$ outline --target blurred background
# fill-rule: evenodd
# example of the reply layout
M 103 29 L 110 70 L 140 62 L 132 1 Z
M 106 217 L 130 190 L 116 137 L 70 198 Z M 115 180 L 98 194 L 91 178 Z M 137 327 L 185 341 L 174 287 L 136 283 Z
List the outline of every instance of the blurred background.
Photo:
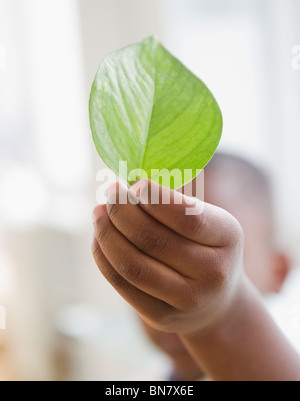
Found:
M 296 58 L 296 46 L 300 44 L 300 0 L 0 0 L 0 304 L 6 308 L 7 330 L 0 330 L 0 380 L 133 380 L 143 369 L 157 369 L 156 360 L 160 358 L 160 366 L 168 363 L 145 339 L 133 312 L 101 277 L 92 259 L 90 248 L 92 233 L 91 212 L 96 203 L 96 173 L 103 165 L 93 146 L 88 119 L 88 102 L 90 87 L 100 62 L 110 52 L 154 34 L 158 36 L 167 48 L 202 79 L 213 92 L 223 111 L 224 129 L 220 148 L 244 155 L 270 171 L 274 185 L 278 238 L 289 250 L 296 266 L 299 262 L 300 224 L 300 181 L 298 175 L 300 168 L 300 62 Z

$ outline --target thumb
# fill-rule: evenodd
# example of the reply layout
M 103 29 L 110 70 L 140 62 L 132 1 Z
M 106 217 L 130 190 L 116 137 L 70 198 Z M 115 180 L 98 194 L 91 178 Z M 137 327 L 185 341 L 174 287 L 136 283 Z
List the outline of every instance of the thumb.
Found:
M 233 242 L 234 239 L 241 238 L 242 230 L 236 219 L 226 211 L 220 208 L 202 201 L 197 198 L 187 197 L 180 193 L 164 187 L 153 181 L 145 179 L 141 179 L 130 188 L 131 195 L 139 199 L 139 206 L 146 212 L 158 221 L 183 236 L 199 243 L 211 246 L 225 246 Z

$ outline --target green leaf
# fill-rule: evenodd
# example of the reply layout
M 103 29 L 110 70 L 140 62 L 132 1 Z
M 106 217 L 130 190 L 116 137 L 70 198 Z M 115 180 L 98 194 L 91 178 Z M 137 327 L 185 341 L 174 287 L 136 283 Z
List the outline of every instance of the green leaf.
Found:
M 119 161 L 127 161 L 128 171 L 125 178 L 130 184 L 139 176 L 145 175 L 158 182 L 162 179 L 163 184 L 176 189 L 194 178 L 199 171 L 204 168 L 215 152 L 221 137 L 222 127 L 222 115 L 216 100 L 203 82 L 199 79 L 174 57 L 154 38 L 150 37 L 139 44 L 135 44 L 110 54 L 103 60 L 97 73 L 92 87 L 90 99 L 90 123 L 94 141 L 99 154 L 107 166 L 119 176 Z M 175 169 L 182 175 L 182 183 L 172 179 L 168 184 L 168 173 Z M 144 170 L 130 176 L 130 170 Z M 190 174 L 184 174 L 185 169 L 190 170 Z

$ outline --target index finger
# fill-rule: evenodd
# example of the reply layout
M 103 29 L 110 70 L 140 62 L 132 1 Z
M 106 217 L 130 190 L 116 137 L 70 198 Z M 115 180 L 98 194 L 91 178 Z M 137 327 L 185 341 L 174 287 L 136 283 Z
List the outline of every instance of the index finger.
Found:
M 241 237 L 241 227 L 235 218 L 223 209 L 204 202 L 196 198 L 191 198 L 162 186 L 153 181 L 145 179 L 141 179 L 130 188 L 131 195 L 139 200 L 140 207 L 155 219 L 173 230 L 179 234 L 189 239 L 208 246 L 226 246 L 231 244 Z

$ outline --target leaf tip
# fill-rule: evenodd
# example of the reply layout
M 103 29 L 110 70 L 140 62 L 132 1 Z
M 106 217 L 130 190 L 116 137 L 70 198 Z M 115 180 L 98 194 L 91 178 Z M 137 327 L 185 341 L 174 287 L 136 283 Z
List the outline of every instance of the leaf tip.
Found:
M 145 39 L 144 39 L 143 43 L 145 44 L 156 45 L 156 46 L 162 43 L 160 41 L 158 37 L 159 36 L 153 35 L 151 36 L 150 36 Z

